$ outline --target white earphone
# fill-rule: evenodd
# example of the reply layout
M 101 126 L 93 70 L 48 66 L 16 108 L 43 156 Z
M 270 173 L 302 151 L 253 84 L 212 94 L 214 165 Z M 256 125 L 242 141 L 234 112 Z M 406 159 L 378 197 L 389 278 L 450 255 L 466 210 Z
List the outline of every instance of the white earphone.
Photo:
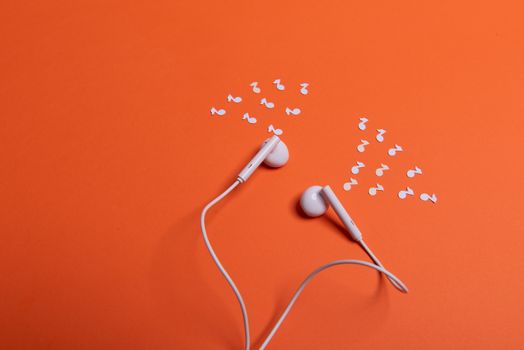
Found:
M 288 149 L 284 142 L 280 140 L 278 136 L 274 135 L 274 136 L 264 141 L 259 151 L 244 168 L 239 174 L 237 178 L 241 183 L 245 182 L 258 167 L 262 162 L 271 167 L 280 167 L 286 164 L 289 158 L 289 154 Z
M 362 241 L 362 235 L 360 231 L 332 190 L 329 186 L 322 187 L 320 186 L 312 186 L 305 190 L 300 199 L 300 204 L 302 209 L 308 216 L 315 217 L 322 215 L 327 211 L 329 202 L 347 229 L 352 239 L 358 242 Z
M 308 275 L 300 285 L 280 317 L 259 349 L 265 349 L 287 315 L 300 294 L 309 281 L 317 274 L 324 270 L 334 266 L 351 264 L 365 266 L 376 270 L 384 274 L 396 289 L 404 293 L 408 292 L 407 287 L 395 276 L 385 268 L 364 242 L 360 231 L 330 187 L 312 186 L 305 190 L 300 199 L 300 205 L 305 214 L 312 217 L 316 217 L 325 214 L 330 204 L 347 229 L 349 234 L 368 254 L 374 263 L 358 260 L 337 260 L 321 266 Z M 201 229 L 205 244 L 215 263 L 233 291 L 240 305 L 243 318 L 245 338 L 245 349 L 250 350 L 250 334 L 247 310 L 243 299 L 234 282 L 219 260 L 210 243 L 205 226 L 205 216 L 208 210 L 232 191 L 240 184 L 245 182 L 259 166 L 263 162 L 270 167 L 280 167 L 286 164 L 289 158 L 288 146 L 275 135 L 265 141 L 258 152 L 242 170 L 237 177 L 236 181 L 225 191 L 204 207 L 201 216 Z

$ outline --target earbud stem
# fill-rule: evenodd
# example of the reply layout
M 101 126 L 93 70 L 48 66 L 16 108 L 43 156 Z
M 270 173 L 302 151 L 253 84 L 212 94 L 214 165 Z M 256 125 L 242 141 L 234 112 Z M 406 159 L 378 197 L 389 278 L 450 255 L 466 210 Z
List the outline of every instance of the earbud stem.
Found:
M 278 136 L 275 135 L 271 137 L 259 151 L 242 170 L 239 174 L 237 178 L 242 183 L 246 181 L 256 169 L 265 159 L 270 152 L 274 150 L 277 145 L 280 141 Z
M 362 242 L 362 234 L 341 203 L 338 199 L 333 191 L 330 186 L 326 186 L 322 188 L 322 192 L 325 198 L 331 205 L 347 229 L 352 239 L 358 242 Z

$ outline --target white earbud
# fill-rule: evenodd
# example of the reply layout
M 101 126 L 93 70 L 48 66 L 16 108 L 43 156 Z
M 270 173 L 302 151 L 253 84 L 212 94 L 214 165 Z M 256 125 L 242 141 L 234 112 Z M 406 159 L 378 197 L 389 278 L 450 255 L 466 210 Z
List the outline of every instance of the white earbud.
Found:
M 355 241 L 360 242 L 362 241 L 362 235 L 360 231 L 332 190 L 329 186 L 322 187 L 320 186 L 312 186 L 305 190 L 300 199 L 300 205 L 305 214 L 311 217 L 317 217 L 324 214 L 327 210 L 330 203 L 333 208 L 347 229 L 350 235 Z
M 275 135 L 264 141 L 259 151 L 239 174 L 238 179 L 241 183 L 245 182 L 262 162 L 271 167 L 280 167 L 286 164 L 289 158 L 289 152 L 287 147 L 283 141 L 277 136 Z

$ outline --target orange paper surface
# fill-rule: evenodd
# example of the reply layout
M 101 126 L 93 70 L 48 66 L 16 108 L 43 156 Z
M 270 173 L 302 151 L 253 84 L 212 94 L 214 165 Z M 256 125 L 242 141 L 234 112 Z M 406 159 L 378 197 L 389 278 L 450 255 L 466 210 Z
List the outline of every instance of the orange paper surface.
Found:
M 259 2 L 137 1 L 87 1 L 5 2 L 0 5 L 0 206 L 0 345 L 5 349 L 241 349 L 243 344 L 241 314 L 233 295 L 206 252 L 199 228 L 199 214 L 205 204 L 224 190 L 265 140 L 269 123 L 281 129 L 290 151 L 290 162 L 278 171 L 263 167 L 208 214 L 207 228 L 216 251 L 242 291 L 249 311 L 254 348 L 259 346 L 300 283 L 315 267 L 336 259 L 368 259 L 358 246 L 348 239 L 333 212 L 316 219 L 306 219 L 297 210 L 297 200 L 304 189 L 314 184 L 331 185 L 362 231 L 367 242 L 384 264 L 410 287 L 410 294 L 402 295 L 371 270 L 358 266 L 338 267 L 320 274 L 305 290 L 268 348 L 280 349 L 521 349 L 524 314 L 523 210 L 524 46 L 523 6 L 517 1 L 291 1 Z M 400 201 L 396 193 L 409 185 L 417 195 Z M 417 197 L 421 192 L 436 193 L 438 203 L 423 202 Z M 424 174 L 409 180 L 404 171 L 418 165 Z M 385 154 L 396 142 L 405 149 L 393 159 Z M 366 190 L 379 182 L 386 190 L 371 198 Z M 382 162 L 392 168 L 380 179 L 373 172 Z M 349 171 L 358 159 L 367 165 L 356 177 Z M 347 193 L 341 187 L 352 176 L 360 183 Z M 284 107 L 301 107 L 300 116 L 285 116 Z M 384 144 L 375 142 L 377 128 L 387 129 Z M 228 110 L 224 117 L 210 116 L 212 106 Z M 371 141 L 364 154 L 355 150 L 361 139 Z M 270 111 L 258 103 L 263 96 L 276 104 Z M 358 130 L 359 116 L 369 118 L 367 131 Z M 228 93 L 245 99 L 239 104 L 226 103 Z M 246 111 L 259 120 L 253 126 L 241 117 Z M 271 82 L 279 77 L 287 90 L 277 91 Z M 248 84 L 258 81 L 263 93 L 255 95 Z M 298 93 L 302 82 L 310 83 L 308 96 Z

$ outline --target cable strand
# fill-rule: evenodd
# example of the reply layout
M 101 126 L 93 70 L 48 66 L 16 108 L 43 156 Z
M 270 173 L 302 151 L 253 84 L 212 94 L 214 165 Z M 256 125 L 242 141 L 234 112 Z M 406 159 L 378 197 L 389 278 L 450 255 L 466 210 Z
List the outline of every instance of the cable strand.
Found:
M 317 274 L 329 268 L 340 265 L 359 265 L 374 269 L 384 274 L 395 288 L 403 293 L 407 293 L 408 289 L 400 279 L 384 268 L 380 261 L 363 241 L 358 242 L 373 261 L 374 263 L 358 260 L 348 259 L 350 260 L 336 260 L 318 267 L 305 278 L 296 291 L 280 317 L 273 327 L 261 346 L 259 350 L 264 350 L 268 345 L 288 314 L 305 287 Z M 205 217 L 208 210 L 234 190 L 242 181 L 236 180 L 231 186 L 205 206 L 201 214 L 201 229 L 203 238 L 206 246 L 214 262 L 225 279 L 233 291 L 240 306 L 243 319 L 245 339 L 245 350 L 250 350 L 250 336 L 248 314 L 243 298 L 240 292 L 232 279 L 220 261 L 213 249 L 207 234 L 205 223 Z
M 394 275 L 383 267 L 369 262 L 358 260 L 348 259 L 350 260 L 336 260 L 321 266 L 308 275 L 300 285 L 293 296 L 275 325 L 272 329 L 260 348 L 260 350 L 264 350 L 267 346 L 286 317 L 294 304 L 305 287 L 317 274 L 329 268 L 339 265 L 359 265 L 368 267 L 376 270 L 387 276 L 390 280 L 395 282 L 400 288 L 397 289 L 406 294 L 408 290 L 404 283 Z
M 359 243 L 364 250 L 373 261 L 375 264 L 383 268 L 385 268 L 384 267 L 380 261 L 362 239 Z M 403 293 L 407 293 L 408 291 L 407 287 L 404 285 L 398 284 L 396 280 L 391 278 L 390 276 L 386 274 L 387 279 L 388 279 L 393 286 L 398 290 Z
M 233 291 L 241 308 L 244 326 L 245 342 L 245 349 L 249 350 L 250 346 L 250 337 L 248 315 L 244 301 L 240 292 L 232 279 L 220 261 L 213 249 L 208 237 L 205 225 L 205 217 L 208 210 L 231 192 L 241 183 L 238 179 L 226 190 L 204 207 L 201 216 L 201 229 L 203 238 L 206 246 L 212 258 L 219 270 L 226 280 Z

